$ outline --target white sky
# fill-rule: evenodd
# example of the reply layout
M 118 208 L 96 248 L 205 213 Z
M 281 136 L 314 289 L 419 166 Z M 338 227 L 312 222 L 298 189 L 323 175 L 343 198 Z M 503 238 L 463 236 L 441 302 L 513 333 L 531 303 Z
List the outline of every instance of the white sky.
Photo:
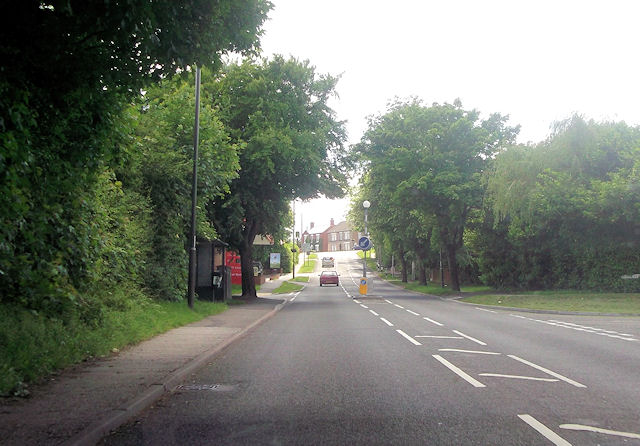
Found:
M 266 24 L 262 44 L 264 55 L 279 54 L 309 60 L 319 72 L 342 76 L 337 88 L 339 98 L 330 103 L 340 120 L 346 120 L 350 143 L 356 143 L 366 130 L 366 116 L 383 112 L 391 98 L 416 96 L 427 102 L 450 102 L 459 97 L 466 109 L 476 108 L 486 115 L 495 112 L 510 115 L 512 125 L 521 124 L 520 142 L 544 140 L 551 124 L 576 112 L 595 119 L 623 120 L 632 125 L 640 124 L 640 69 L 639 38 L 640 2 L 636 0 L 396 0 L 390 1 L 364 0 L 271 0 L 274 7 Z M 344 218 L 349 200 L 316 200 L 296 206 L 298 231 L 302 212 L 304 229 L 312 221 L 323 231 L 333 217 L 337 223 Z

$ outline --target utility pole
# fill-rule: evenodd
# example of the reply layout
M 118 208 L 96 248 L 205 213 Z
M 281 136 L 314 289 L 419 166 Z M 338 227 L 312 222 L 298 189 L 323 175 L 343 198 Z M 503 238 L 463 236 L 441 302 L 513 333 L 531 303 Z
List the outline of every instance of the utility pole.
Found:
M 198 155 L 199 133 L 200 101 L 200 80 L 201 74 L 200 67 L 196 67 L 195 84 L 195 112 L 194 135 L 194 144 L 192 186 L 191 231 L 191 245 L 189 255 L 189 269 L 188 292 L 188 304 L 189 308 L 193 309 L 196 283 L 196 219 L 197 197 L 197 163 Z
M 295 233 L 295 199 L 293 200 L 292 209 L 293 216 L 292 235 L 292 246 L 291 250 L 292 266 L 292 278 L 295 279 L 295 270 L 296 266 L 295 257 L 295 248 L 296 244 Z

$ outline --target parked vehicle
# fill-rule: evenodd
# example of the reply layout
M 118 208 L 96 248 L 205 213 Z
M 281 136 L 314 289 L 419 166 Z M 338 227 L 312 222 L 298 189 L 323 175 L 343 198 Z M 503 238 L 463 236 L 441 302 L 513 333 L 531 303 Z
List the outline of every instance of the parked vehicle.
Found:
M 322 267 L 325 268 L 333 268 L 334 266 L 334 258 L 332 257 L 323 257 L 322 260 Z
M 339 274 L 335 271 L 323 271 L 320 275 L 320 286 L 326 285 L 329 284 L 334 284 L 339 287 Z

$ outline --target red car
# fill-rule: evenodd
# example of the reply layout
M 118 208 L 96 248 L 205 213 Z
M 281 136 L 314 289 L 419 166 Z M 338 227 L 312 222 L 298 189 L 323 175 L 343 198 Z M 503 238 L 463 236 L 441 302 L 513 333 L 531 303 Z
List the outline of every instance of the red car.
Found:
M 337 272 L 335 271 L 323 271 L 320 275 L 320 286 L 322 286 L 328 284 L 335 284 L 337 287 L 339 284 L 339 276 Z

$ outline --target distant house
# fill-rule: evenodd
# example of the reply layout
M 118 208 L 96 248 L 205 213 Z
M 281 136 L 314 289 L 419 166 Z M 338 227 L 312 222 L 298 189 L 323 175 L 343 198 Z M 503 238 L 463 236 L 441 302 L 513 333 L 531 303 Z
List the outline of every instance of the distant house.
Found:
M 334 224 L 334 220 L 332 218 L 330 225 L 324 232 L 324 239 L 326 239 L 326 243 L 323 250 L 328 252 L 345 251 L 353 250 L 353 247 L 357 242 L 359 238 L 359 233 L 353 230 L 350 224 L 346 221 L 339 222 L 338 224 Z
M 329 227 L 322 232 L 314 231 L 314 223 L 311 223 L 309 230 L 304 231 L 301 238 L 301 243 L 309 243 L 311 250 L 325 252 L 346 251 L 353 250 L 353 246 L 357 243 L 360 235 L 357 231 L 352 230 L 351 226 L 346 220 L 336 224 L 331 218 Z

